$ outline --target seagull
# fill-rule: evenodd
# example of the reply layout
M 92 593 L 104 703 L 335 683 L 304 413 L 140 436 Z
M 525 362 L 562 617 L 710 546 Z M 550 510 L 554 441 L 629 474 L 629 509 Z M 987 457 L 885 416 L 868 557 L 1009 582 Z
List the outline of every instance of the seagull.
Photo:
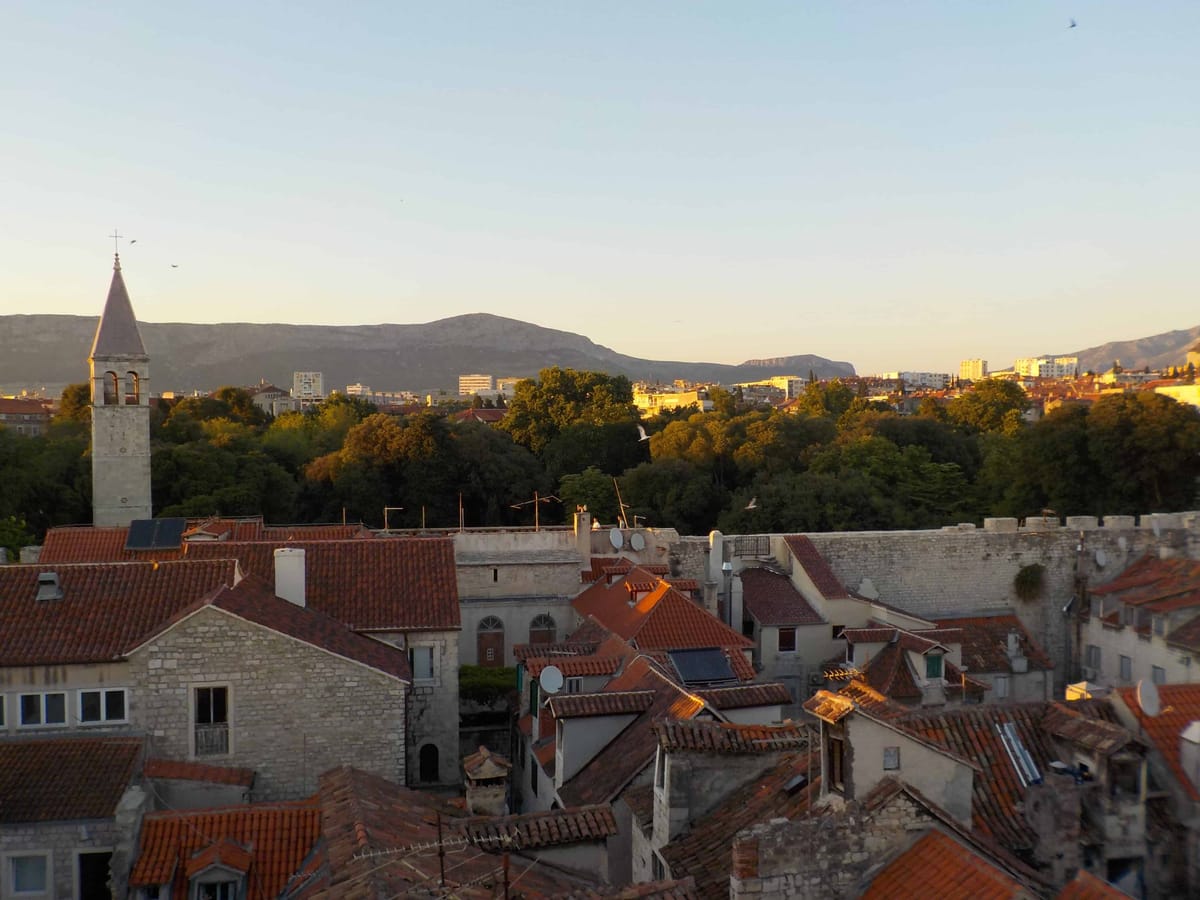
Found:
M 1070 23 L 1068 27 L 1071 28 L 1076 28 L 1077 26 L 1076 19 L 1075 21 L 1072 17 L 1069 21 Z
M 646 432 L 643 426 L 639 424 L 637 427 L 639 434 L 639 442 L 649 440 L 649 436 Z
M 171 264 L 171 267 L 174 268 L 178 268 L 178 264 Z
M 746 506 L 745 509 L 749 510 L 758 509 L 757 501 L 757 497 L 752 497 L 750 501 Z
M 130 246 L 131 245 L 137 243 L 137 239 L 133 239 L 129 241 Z

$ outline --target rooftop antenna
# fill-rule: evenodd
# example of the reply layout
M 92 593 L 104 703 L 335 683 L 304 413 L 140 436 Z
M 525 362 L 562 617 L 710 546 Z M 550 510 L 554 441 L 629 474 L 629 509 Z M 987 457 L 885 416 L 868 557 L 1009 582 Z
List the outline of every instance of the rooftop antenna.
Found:
M 618 516 L 618 520 L 620 527 L 628 529 L 629 525 L 624 511 L 630 506 L 625 504 L 622 499 L 617 479 L 614 475 L 612 479 L 618 502 L 619 511 Z
M 389 511 L 402 511 L 405 507 L 395 506 L 383 506 L 384 518 L 384 531 L 390 531 L 388 520 L 388 515 Z
M 535 516 L 535 531 L 540 531 L 540 504 L 553 501 L 561 502 L 560 498 L 554 495 L 542 496 L 535 490 L 533 499 L 512 504 L 510 508 L 519 509 L 532 504 L 534 508 Z

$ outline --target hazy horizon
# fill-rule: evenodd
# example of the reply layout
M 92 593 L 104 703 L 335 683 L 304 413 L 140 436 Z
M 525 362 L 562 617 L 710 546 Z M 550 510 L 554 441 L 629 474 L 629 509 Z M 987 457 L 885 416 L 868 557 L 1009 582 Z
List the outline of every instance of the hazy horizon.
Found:
M 1018 3 L 996 8 L 939 4 L 607 4 L 602 7 L 363 4 L 340 13 L 316 4 L 95 7 L 17 3 L 8 8 L 0 55 L 7 133 L 1 148 L 5 240 L 0 243 L 0 313 L 98 314 L 105 298 L 116 226 L 133 307 L 144 322 L 418 323 L 482 311 L 575 333 L 632 357 L 729 363 L 806 353 L 851 362 L 861 374 L 908 369 L 956 372 L 959 360 L 980 357 L 999 369 L 1021 356 L 1059 353 L 1196 326 L 1192 292 L 1200 266 L 1190 245 L 1200 196 L 1200 124 L 1190 115 L 1200 78 L 1193 42 L 1200 6 L 1173 2 L 1150 10 L 1118 3 Z

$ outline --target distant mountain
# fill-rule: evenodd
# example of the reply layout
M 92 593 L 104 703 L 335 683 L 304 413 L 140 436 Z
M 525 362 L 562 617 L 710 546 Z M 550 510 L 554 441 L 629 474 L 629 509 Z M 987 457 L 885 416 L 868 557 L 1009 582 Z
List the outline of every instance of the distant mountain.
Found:
M 626 375 L 634 380 L 671 381 L 675 379 L 728 383 L 756 380 L 771 374 L 807 375 L 810 369 L 820 378 L 854 375 L 853 365 L 812 355 L 782 357 L 778 366 L 755 359 L 737 366 L 698 362 L 644 360 L 614 352 L 582 336 L 488 314 L 470 314 L 418 325 L 328 326 L 232 323 L 211 325 L 139 323 L 139 327 L 151 362 L 151 390 L 210 390 L 223 385 L 253 385 L 264 379 L 286 389 L 291 386 L 293 371 L 322 371 L 327 389 L 343 389 L 347 384 L 362 383 L 381 390 L 415 390 L 456 389 L 458 375 L 479 372 L 502 376 L 535 376 L 540 369 L 554 365 Z M 52 390 L 87 379 L 87 358 L 98 318 L 54 315 L 0 315 L 0 387 L 7 391 L 44 385 Z
M 1200 341 L 1200 326 L 1186 330 L 1178 330 L 1134 340 L 1112 342 L 1070 354 L 1079 357 L 1080 371 L 1093 371 L 1099 373 L 1109 370 L 1118 359 L 1124 369 L 1141 369 L 1149 366 L 1152 370 L 1185 365 L 1187 352 Z

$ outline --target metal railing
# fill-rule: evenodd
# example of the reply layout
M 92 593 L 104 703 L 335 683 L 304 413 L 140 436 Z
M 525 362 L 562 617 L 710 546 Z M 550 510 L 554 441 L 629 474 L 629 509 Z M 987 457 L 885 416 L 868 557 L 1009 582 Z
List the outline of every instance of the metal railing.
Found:
M 224 755 L 229 753 L 229 728 L 228 723 L 195 724 L 195 756 Z

